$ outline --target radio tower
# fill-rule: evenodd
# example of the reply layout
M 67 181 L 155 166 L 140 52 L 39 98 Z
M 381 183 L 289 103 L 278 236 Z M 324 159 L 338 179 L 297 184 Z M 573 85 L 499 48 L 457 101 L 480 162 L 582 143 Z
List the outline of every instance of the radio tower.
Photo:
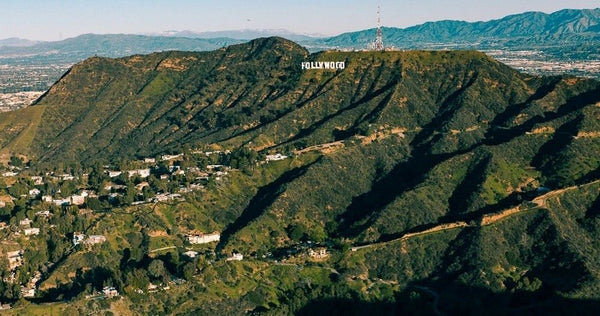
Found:
M 377 16 L 377 34 L 376 39 L 374 45 L 374 50 L 378 51 L 382 51 L 386 48 L 384 48 L 382 32 L 381 25 L 380 12 L 380 8 L 378 5 Z

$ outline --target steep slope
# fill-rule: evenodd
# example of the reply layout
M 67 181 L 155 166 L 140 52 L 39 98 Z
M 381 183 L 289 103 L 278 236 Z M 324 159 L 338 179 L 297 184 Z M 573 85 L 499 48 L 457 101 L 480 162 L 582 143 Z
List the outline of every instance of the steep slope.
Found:
M 74 251 L 43 281 L 44 299 L 77 296 L 91 277 L 96 288 L 108 279 L 133 293 L 133 274 L 149 267 L 151 249 L 176 249 L 174 254 L 160 256 L 173 274 L 181 274 L 186 231 L 221 231 L 219 244 L 207 246 L 222 258 L 237 250 L 254 258 L 238 265 L 221 260 L 213 266 L 205 264 L 190 289 L 207 294 L 194 301 L 173 294 L 186 304 L 166 303 L 171 312 L 210 312 L 214 306 L 232 313 L 254 310 L 281 313 L 311 312 L 324 297 L 339 300 L 350 297 L 357 302 L 393 302 L 379 307 L 391 314 L 396 308 L 432 304 L 411 299 L 424 293 L 438 298 L 433 308 L 449 313 L 478 312 L 491 305 L 498 313 L 538 312 L 571 306 L 584 299 L 583 309 L 596 307 L 600 285 L 597 248 L 600 165 L 600 82 L 572 77 L 536 77 L 522 74 L 476 51 L 341 52 L 333 51 L 310 54 L 297 44 L 278 38 L 268 38 L 204 53 L 169 52 L 115 59 L 92 58 L 75 66 L 32 107 L 0 116 L 0 143 L 5 153 L 21 153 L 32 159 L 32 165 L 61 169 L 61 165 L 93 164 L 102 160 L 132 159 L 191 148 L 249 149 L 289 154 L 291 159 L 254 165 L 187 197 L 186 201 L 135 206 L 87 215 L 92 232 L 111 236 L 101 251 L 104 261 L 92 251 Z M 300 254 L 290 264 L 265 259 L 270 252 L 278 260 L 313 243 L 330 246 L 331 258 L 315 264 Z M 345 61 L 344 70 L 302 70 L 301 61 Z M 77 271 L 76 284 L 62 283 L 66 276 Z M 155 307 L 140 303 L 141 314 Z M 459 298 L 469 294 L 469 305 Z

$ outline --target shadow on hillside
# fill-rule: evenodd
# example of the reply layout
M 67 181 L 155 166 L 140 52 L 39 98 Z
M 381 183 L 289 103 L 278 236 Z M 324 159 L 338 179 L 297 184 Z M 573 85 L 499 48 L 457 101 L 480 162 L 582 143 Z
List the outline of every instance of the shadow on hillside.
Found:
M 518 291 L 513 293 L 497 293 L 485 288 L 454 283 L 446 286 L 433 283 L 425 286 L 420 282 L 414 282 L 397 294 L 392 301 L 384 302 L 369 302 L 338 298 L 318 299 L 310 302 L 299 309 L 295 315 L 598 315 L 600 311 L 600 301 L 596 300 L 572 299 L 562 297 L 547 291 L 535 292 Z
M 239 217 L 222 232 L 220 241 L 216 248 L 217 252 L 221 252 L 232 236 L 251 222 L 263 214 L 280 195 L 285 189 L 286 185 L 303 175 L 308 169 L 311 166 L 319 161 L 318 160 L 310 164 L 287 171 L 274 181 L 260 188 Z
M 533 158 L 530 164 L 542 172 L 542 175 L 550 179 L 548 186 L 555 188 L 560 184 L 552 180 L 556 175 L 556 165 L 559 164 L 564 163 L 560 157 L 561 152 L 569 146 L 573 142 L 574 138 L 578 133 L 583 119 L 583 115 L 578 115 L 576 118 L 560 126 L 555 132 L 550 140 L 543 144 Z
M 399 163 L 386 175 L 372 184 L 371 190 L 354 198 L 344 213 L 337 217 L 339 223 L 338 232 L 341 236 L 353 238 L 375 222 L 382 210 L 402 194 L 413 189 L 423 182 L 428 172 L 440 163 L 457 156 L 464 154 L 484 145 L 493 146 L 508 142 L 532 129 L 537 124 L 546 122 L 563 117 L 588 105 L 600 101 L 600 87 L 570 98 L 564 105 L 560 106 L 556 112 L 548 112 L 541 116 L 533 117 L 521 125 L 511 128 L 501 128 L 495 127 L 486 132 L 485 139 L 481 142 L 451 153 L 431 154 L 431 148 L 442 137 L 436 131 L 452 118 L 460 103 L 460 93 L 454 92 L 442 102 L 438 112 L 431 122 L 425 125 L 412 141 L 410 145 L 414 148 L 410 159 Z M 463 90 L 472 85 L 472 80 L 463 86 Z M 474 213 L 481 214 L 483 209 Z
M 72 299 L 79 295 L 84 291 L 95 290 L 99 291 L 103 288 L 105 280 L 111 279 L 115 279 L 113 274 L 114 273 L 107 269 L 102 267 L 98 267 L 84 272 L 82 269 L 78 269 L 74 278 L 70 283 L 61 285 L 43 292 L 43 297 L 31 300 L 37 303 L 44 303 L 60 301 L 67 301 Z
M 484 144 L 486 145 L 493 146 L 503 144 L 523 135 L 532 129 L 535 125 L 548 122 L 565 116 L 583 108 L 588 105 L 600 101 L 600 88 L 595 89 L 570 98 L 555 112 L 546 112 L 542 115 L 537 115 L 529 119 L 522 124 L 511 128 L 505 128 L 494 126 L 486 132 Z
M 542 99 L 550 93 L 555 90 L 556 86 L 562 79 L 561 77 L 553 77 L 547 78 L 550 82 L 545 83 L 537 89 L 533 95 L 528 98 L 525 102 L 512 105 L 508 106 L 503 112 L 499 114 L 491 121 L 490 126 L 503 126 L 509 124 L 511 120 L 515 119 L 518 115 L 522 113 L 525 108 L 531 105 L 532 102 Z

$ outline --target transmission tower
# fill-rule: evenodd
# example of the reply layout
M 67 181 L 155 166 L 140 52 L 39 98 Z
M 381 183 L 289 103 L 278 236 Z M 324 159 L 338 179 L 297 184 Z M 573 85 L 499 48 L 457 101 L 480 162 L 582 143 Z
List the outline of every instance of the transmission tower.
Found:
M 384 48 L 382 30 L 381 25 L 380 12 L 380 8 L 378 5 L 377 16 L 377 35 L 373 46 L 374 50 L 378 51 L 382 51 L 386 48 Z

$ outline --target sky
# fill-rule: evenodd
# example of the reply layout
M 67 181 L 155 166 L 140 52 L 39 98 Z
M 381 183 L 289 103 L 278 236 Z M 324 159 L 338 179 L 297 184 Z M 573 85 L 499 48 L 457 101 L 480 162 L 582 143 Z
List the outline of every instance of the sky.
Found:
M 308 0 L 295 1 L 281 0 L 95 0 L 0 0 L 0 39 L 14 37 L 36 40 L 56 41 L 88 33 L 104 34 L 115 33 L 148 34 L 174 30 L 182 31 L 187 30 L 196 32 L 249 29 L 282 29 L 302 34 L 336 35 L 342 33 L 375 27 L 377 6 L 381 6 L 381 17 L 383 26 L 406 27 L 430 21 L 446 20 L 485 21 L 527 11 L 540 11 L 548 13 L 567 8 L 600 8 L 600 0 L 397 0 L 332 0 L 328 1 Z

